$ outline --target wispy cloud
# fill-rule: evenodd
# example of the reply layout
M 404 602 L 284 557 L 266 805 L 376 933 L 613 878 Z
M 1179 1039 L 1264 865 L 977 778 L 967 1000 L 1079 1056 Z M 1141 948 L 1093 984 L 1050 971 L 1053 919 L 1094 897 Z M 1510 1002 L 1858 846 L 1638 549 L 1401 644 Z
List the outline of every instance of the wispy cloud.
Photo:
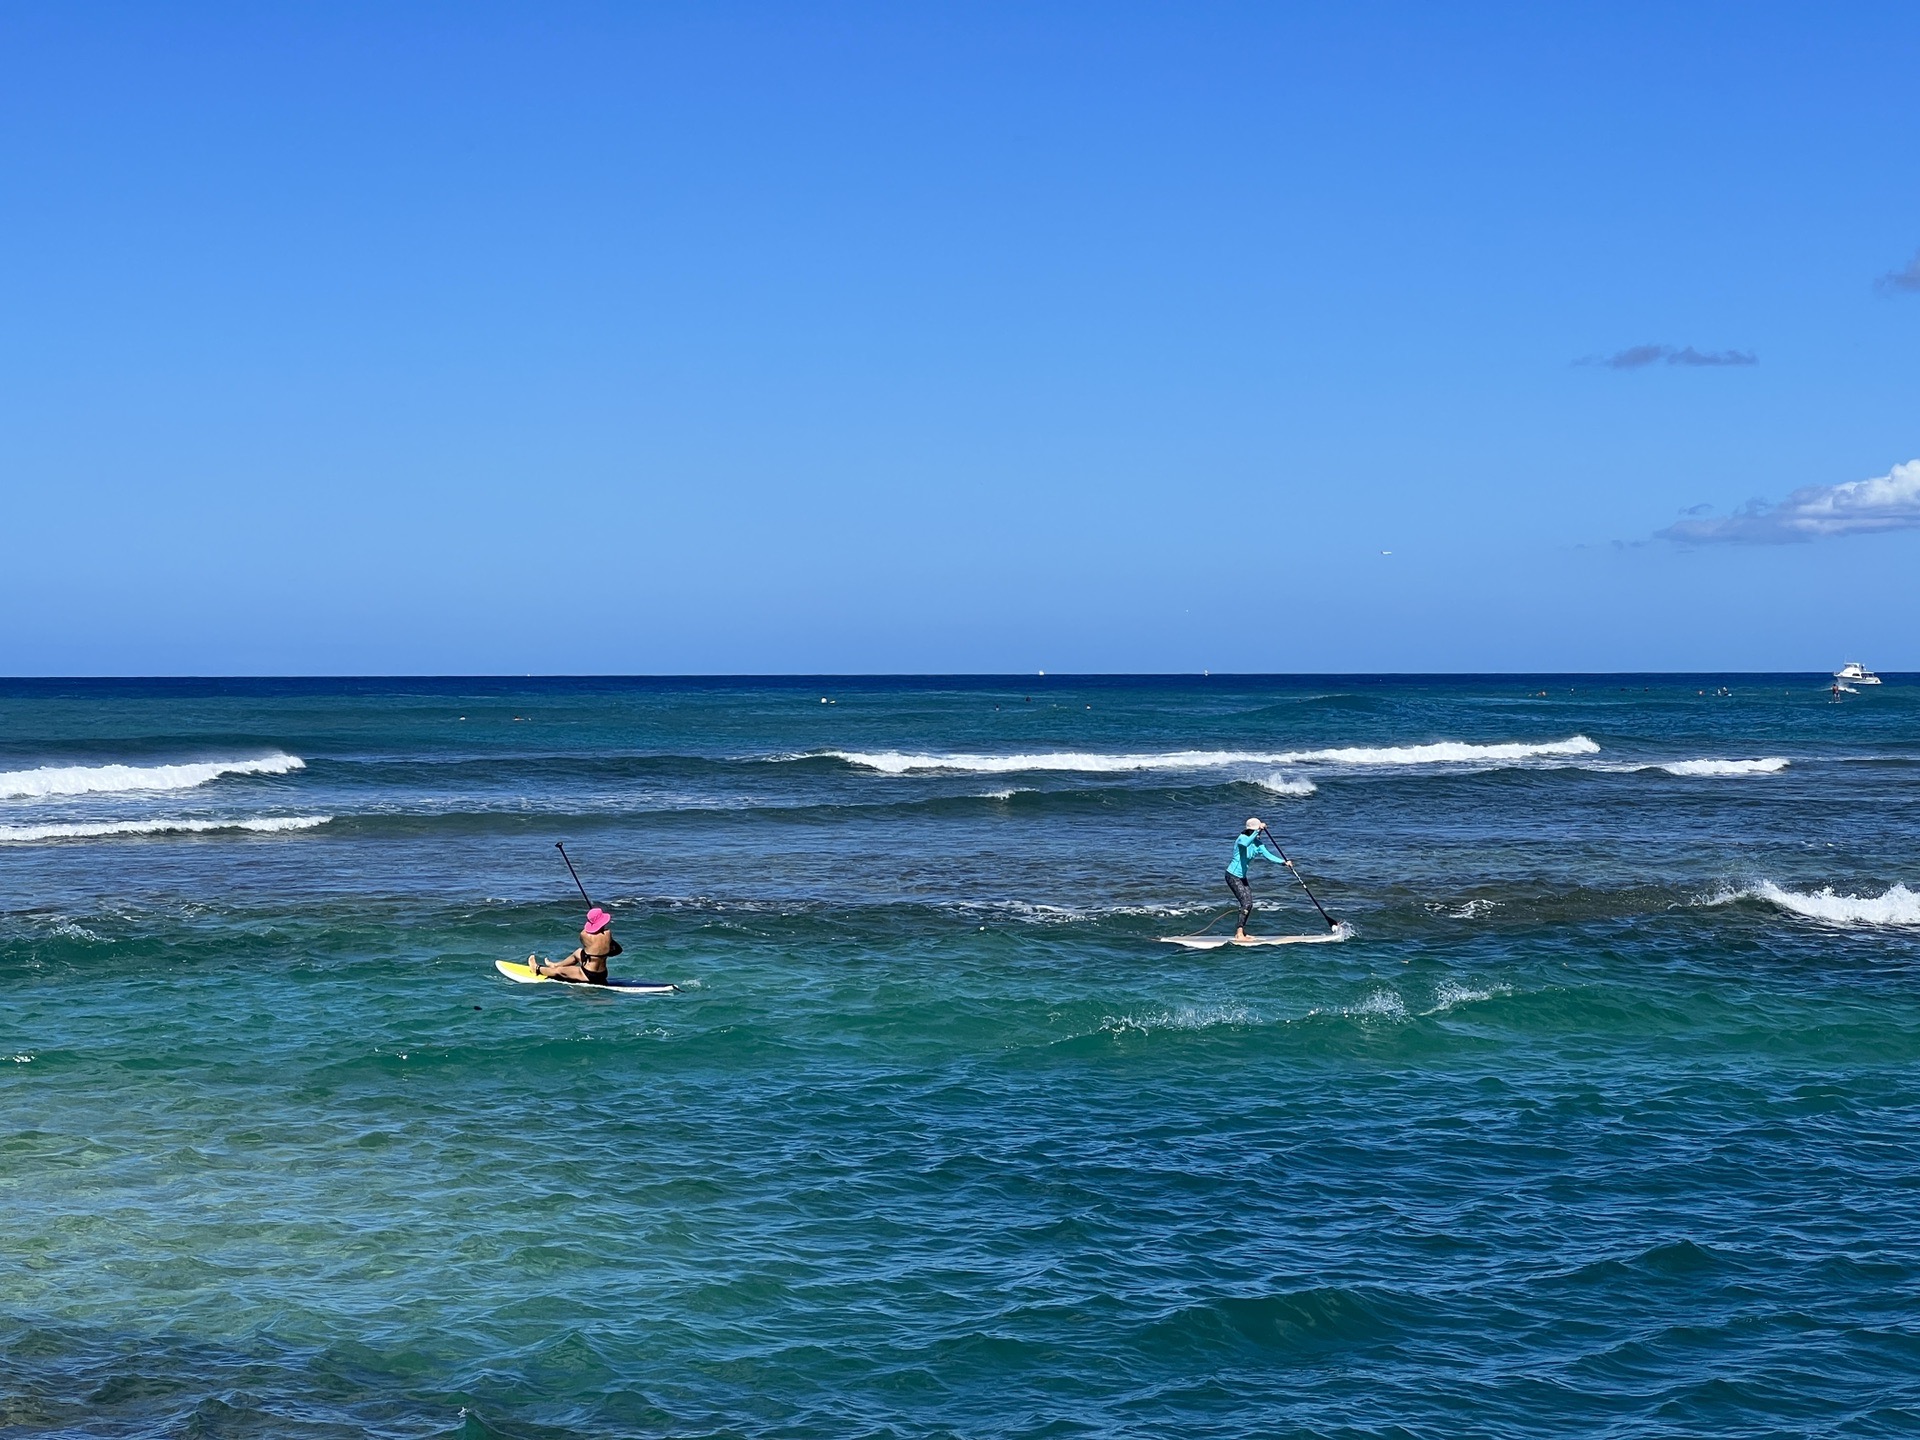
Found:
M 1728 542 L 1766 544 L 1799 542 L 1834 536 L 1920 528 L 1920 458 L 1893 467 L 1888 475 L 1834 485 L 1802 487 L 1777 504 L 1755 499 L 1729 515 L 1717 518 L 1699 513 L 1706 507 L 1693 507 L 1682 520 L 1657 533 L 1660 538 L 1687 543 Z
M 1876 281 L 1875 289 L 1883 294 L 1920 292 L 1920 251 L 1916 253 L 1903 269 L 1887 273 Z
M 1608 356 L 1589 356 L 1576 360 L 1575 364 L 1617 369 L 1636 369 L 1660 363 L 1682 366 L 1701 367 L 1747 366 L 1758 364 L 1757 354 L 1751 351 L 1728 350 L 1703 352 L 1692 346 L 1679 347 L 1663 344 L 1644 344 L 1629 347 Z

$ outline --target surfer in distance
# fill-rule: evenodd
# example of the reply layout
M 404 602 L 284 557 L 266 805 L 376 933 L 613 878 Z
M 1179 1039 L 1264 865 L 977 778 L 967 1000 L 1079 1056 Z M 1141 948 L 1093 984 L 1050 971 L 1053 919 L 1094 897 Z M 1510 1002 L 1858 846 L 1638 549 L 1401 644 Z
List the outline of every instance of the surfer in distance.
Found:
M 1265 842 L 1267 829 L 1259 818 L 1248 818 L 1242 833 L 1236 840 L 1226 873 L 1226 883 L 1240 909 L 1240 919 L 1234 937 L 1237 942 L 1247 940 L 1246 928 L 1254 908 L 1254 899 L 1248 876 L 1248 865 L 1253 859 L 1263 858 L 1273 863 L 1292 868 L 1292 862 L 1268 848 Z
M 622 948 L 612 935 L 610 914 L 596 906 L 589 908 L 585 925 L 580 933 L 581 945 L 563 960 L 548 965 L 530 954 L 526 963 L 533 974 L 557 981 L 604 986 L 608 982 L 607 959 L 623 952 Z

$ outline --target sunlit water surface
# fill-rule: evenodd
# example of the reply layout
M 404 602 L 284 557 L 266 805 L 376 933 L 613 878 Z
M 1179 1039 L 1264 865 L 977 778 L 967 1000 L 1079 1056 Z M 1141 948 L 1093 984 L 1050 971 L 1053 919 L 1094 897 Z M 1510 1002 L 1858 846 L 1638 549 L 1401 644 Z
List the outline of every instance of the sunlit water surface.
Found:
M 0 1201 L 0 1424 L 35 1434 L 265 1436 L 1890 1435 L 1920 1430 L 1920 687 L 1899 682 L 1835 703 L 1816 677 L 1413 680 L 9 683 L 0 688 Z M 1229 844 L 1250 813 L 1264 817 L 1353 939 L 1341 945 L 1192 952 L 1156 940 L 1220 923 Z M 582 909 L 553 841 L 616 917 L 621 973 L 683 986 L 662 1000 L 510 985 L 491 961 L 565 949 Z M 1277 868 L 1257 876 L 1266 933 L 1324 930 L 1299 888 Z

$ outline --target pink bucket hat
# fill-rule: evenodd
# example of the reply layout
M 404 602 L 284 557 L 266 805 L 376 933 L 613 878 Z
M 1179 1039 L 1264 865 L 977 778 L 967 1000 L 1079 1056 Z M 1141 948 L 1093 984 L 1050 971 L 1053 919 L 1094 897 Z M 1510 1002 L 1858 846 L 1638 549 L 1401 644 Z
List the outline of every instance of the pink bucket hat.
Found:
M 589 934 L 596 934 L 607 927 L 610 923 L 612 918 L 610 914 L 596 906 L 590 909 L 586 918 L 585 932 Z

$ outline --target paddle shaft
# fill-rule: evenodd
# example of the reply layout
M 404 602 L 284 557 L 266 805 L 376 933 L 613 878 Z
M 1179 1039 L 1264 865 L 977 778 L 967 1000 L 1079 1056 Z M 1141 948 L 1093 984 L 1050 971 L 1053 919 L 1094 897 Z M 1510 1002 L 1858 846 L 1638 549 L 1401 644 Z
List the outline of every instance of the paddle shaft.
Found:
M 570 873 L 575 882 L 577 888 L 590 909 L 594 908 L 594 903 L 585 891 L 573 866 L 564 849 L 564 844 L 560 842 L 555 842 Z
M 1261 834 L 1265 838 L 1273 841 L 1274 846 L 1287 866 L 1302 886 L 1308 897 L 1327 924 L 1330 930 L 1339 928 L 1314 895 L 1304 878 L 1294 866 L 1277 840 L 1271 834 L 1270 830 L 1263 827 Z

